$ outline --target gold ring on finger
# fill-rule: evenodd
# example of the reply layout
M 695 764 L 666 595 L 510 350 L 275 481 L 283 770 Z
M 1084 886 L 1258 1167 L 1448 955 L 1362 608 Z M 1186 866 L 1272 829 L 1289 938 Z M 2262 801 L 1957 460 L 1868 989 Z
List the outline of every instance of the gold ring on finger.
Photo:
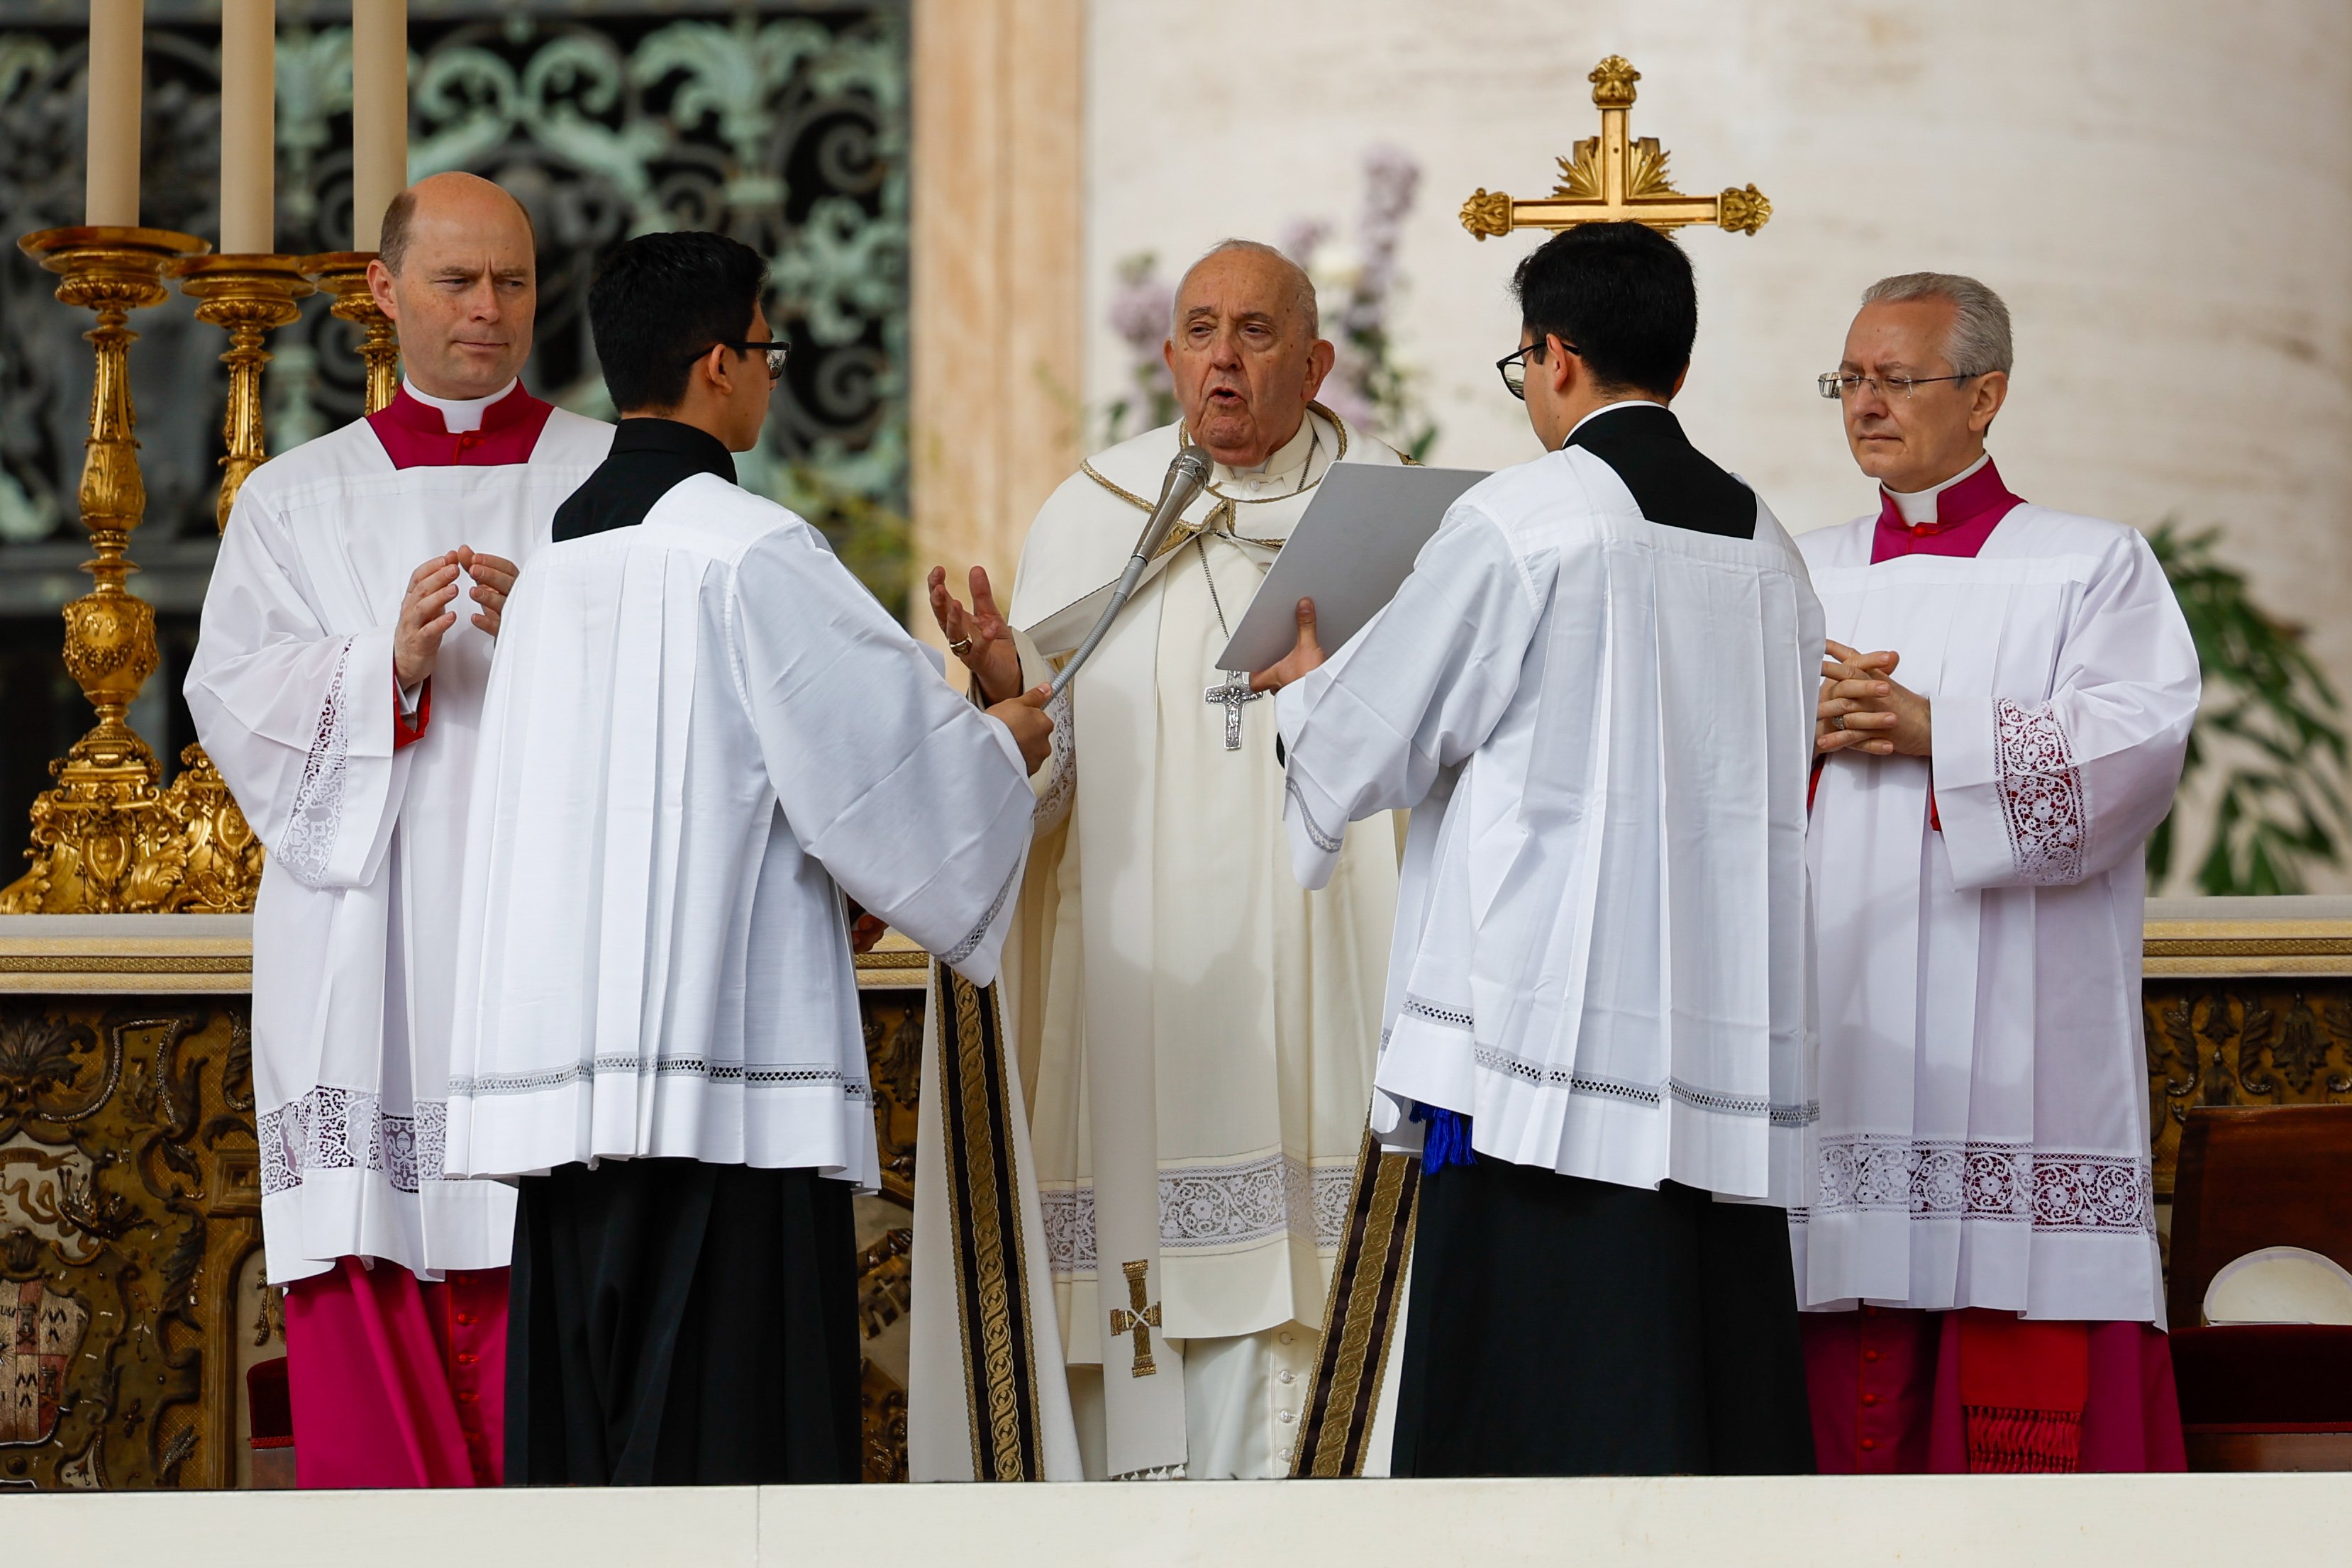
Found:
M 1835 728 L 1841 731 L 1846 730 L 1846 717 L 1843 713 L 1833 718 L 1832 722 Z
M 971 640 L 968 637 L 952 642 L 948 644 L 949 651 L 960 657 L 968 652 L 971 645 Z

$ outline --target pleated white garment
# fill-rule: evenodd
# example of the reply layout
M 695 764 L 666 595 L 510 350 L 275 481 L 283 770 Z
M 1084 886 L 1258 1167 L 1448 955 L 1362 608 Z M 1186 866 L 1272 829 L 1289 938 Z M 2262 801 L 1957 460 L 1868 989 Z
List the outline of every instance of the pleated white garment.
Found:
M 342 1256 L 385 1259 L 424 1277 L 507 1265 L 514 1216 L 509 1191 L 448 1178 L 443 1164 L 447 1029 L 457 962 L 456 908 L 467 856 L 465 813 L 494 642 L 472 622 L 468 599 L 441 644 L 425 733 L 413 746 L 395 747 L 393 632 L 410 576 L 423 560 L 464 544 L 523 564 L 527 573 L 549 538 L 553 512 L 606 455 L 612 427 L 554 409 L 524 463 L 396 467 L 368 420 L 359 420 L 257 467 L 240 489 L 206 593 L 201 637 L 184 687 L 199 736 L 268 853 L 254 915 L 253 1062 L 268 1278 L 279 1285 L 326 1271 Z
M 505 613 L 473 800 L 450 1083 L 449 1168 L 478 1176 L 509 1176 L 608 1157 L 675 1156 L 774 1168 L 814 1167 L 872 1189 L 879 1176 L 844 893 L 979 983 L 992 980 L 1029 839 L 1033 796 L 1011 733 L 950 692 L 919 647 L 797 516 L 704 474 L 672 488 L 638 524 L 550 547 L 520 582 Z
M 1900 653 L 1895 678 L 1933 702 L 1933 759 L 1834 755 L 1822 767 L 1809 841 L 1821 945 L 1821 1117 L 1809 1140 L 1807 1205 L 1792 1217 L 1801 1296 L 1807 1306 L 1986 1307 L 2045 1318 L 2163 1322 L 2163 1292 L 2153 1212 L 2140 983 L 2145 840 L 2169 810 L 2200 694 L 2198 658 L 2176 600 L 2147 543 L 2131 528 L 2021 504 L 2000 521 L 1974 559 L 1916 555 L 1870 564 L 1875 515 L 1804 537 L 1831 635 L 1861 650 Z
M 1573 446 L 1493 475 L 1457 502 L 1393 601 L 1320 670 L 1280 693 L 1295 871 L 1311 887 L 1328 874 L 1347 822 L 1381 810 L 1412 807 L 1372 1124 L 1390 1148 L 1418 1149 L 1415 1102 L 1471 1114 L 1479 1152 L 1574 1176 L 1650 1188 L 1668 1178 L 1728 1197 L 1792 1202 L 1810 1092 L 1806 1028 L 1804 810 L 1822 618 L 1796 549 L 1760 501 L 1752 541 L 1649 523 L 1609 465 Z

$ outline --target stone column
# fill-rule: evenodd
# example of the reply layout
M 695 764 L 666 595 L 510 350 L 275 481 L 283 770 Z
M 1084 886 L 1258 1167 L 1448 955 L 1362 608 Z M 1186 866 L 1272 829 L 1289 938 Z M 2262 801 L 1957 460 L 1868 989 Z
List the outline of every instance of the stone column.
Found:
M 987 567 L 1006 602 L 1021 542 L 1036 508 L 1078 461 L 1082 309 L 1082 0 L 917 0 L 913 15 L 911 441 L 914 572 L 942 563 L 958 578 L 973 563 Z M 910 617 L 921 635 L 937 637 L 919 594 Z

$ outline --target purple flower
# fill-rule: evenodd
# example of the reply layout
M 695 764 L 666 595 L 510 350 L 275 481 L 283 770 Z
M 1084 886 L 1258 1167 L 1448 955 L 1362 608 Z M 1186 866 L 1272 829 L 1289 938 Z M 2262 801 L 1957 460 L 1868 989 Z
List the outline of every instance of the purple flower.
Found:
M 1277 248 L 1302 267 L 1311 267 L 1316 253 L 1330 236 L 1332 225 L 1324 221 L 1312 219 L 1296 219 L 1286 225 L 1277 244 Z
M 1123 341 L 1139 352 L 1157 346 L 1168 334 L 1174 304 L 1174 288 L 1156 277 L 1149 277 L 1123 284 L 1111 298 L 1107 314 L 1108 324 Z

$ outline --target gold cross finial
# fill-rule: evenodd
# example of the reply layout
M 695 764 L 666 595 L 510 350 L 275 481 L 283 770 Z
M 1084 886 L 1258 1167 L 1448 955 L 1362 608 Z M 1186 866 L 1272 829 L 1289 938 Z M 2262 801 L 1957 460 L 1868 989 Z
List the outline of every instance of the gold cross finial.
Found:
M 1150 1265 L 1147 1260 L 1132 1260 L 1121 1265 L 1128 1284 L 1130 1310 L 1115 1307 L 1109 1311 L 1110 1331 L 1114 1337 L 1132 1332 L 1133 1359 L 1130 1375 L 1138 1378 L 1155 1375 L 1157 1368 L 1152 1357 L 1150 1330 L 1161 1326 L 1162 1314 L 1160 1303 L 1148 1301 L 1147 1281 Z
M 1571 156 L 1558 160 L 1563 180 L 1547 198 L 1514 200 L 1504 193 L 1481 189 L 1465 203 L 1460 215 L 1465 227 L 1480 240 L 1522 228 L 1559 229 L 1591 222 L 1636 221 L 1662 230 L 1695 225 L 1714 225 L 1732 232 L 1753 235 L 1770 218 L 1771 204 L 1752 183 L 1704 197 L 1685 196 L 1669 183 L 1668 156 L 1655 138 L 1629 139 L 1628 120 L 1640 74 L 1624 57 L 1612 55 L 1589 74 L 1594 104 L 1601 112 L 1601 136 L 1577 141 Z

